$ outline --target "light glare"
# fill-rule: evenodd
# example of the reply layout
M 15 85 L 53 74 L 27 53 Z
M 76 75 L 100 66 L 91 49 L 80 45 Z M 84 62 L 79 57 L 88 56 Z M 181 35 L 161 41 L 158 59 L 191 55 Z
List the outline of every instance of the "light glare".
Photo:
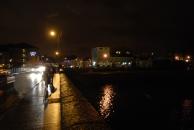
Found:
M 56 35 L 56 32 L 54 31 L 50 31 L 50 34 L 52 37 Z
M 105 58 L 109 57 L 108 56 L 106 53 L 102 56 Z

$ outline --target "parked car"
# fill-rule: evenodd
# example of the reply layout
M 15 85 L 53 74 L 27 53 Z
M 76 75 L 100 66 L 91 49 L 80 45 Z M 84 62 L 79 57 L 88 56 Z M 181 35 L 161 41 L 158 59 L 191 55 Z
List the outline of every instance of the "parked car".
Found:
M 5 69 L 0 69 L 0 90 L 2 91 L 7 89 L 10 88 L 6 86 L 11 86 L 9 85 L 15 82 L 15 76 L 11 75 L 10 71 Z
M 7 83 L 7 76 L 6 75 L 1 73 L 0 76 L 0 90 L 4 90 Z

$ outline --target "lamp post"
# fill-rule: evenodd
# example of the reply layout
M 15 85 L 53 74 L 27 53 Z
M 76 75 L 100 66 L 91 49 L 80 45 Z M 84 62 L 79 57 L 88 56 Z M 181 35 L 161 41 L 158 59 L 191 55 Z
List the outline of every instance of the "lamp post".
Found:
M 58 33 L 54 30 L 50 30 L 49 35 L 54 38 L 56 38 L 57 42 L 57 47 L 55 53 L 56 58 L 58 59 L 60 55 L 60 44 L 62 33 L 63 32 L 58 32 Z

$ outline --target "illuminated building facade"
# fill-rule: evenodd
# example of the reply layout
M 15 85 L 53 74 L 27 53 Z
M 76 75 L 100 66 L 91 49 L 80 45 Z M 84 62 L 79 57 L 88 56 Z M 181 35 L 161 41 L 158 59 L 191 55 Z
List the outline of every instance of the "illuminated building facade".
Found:
M 87 59 L 84 59 L 76 57 L 65 57 L 63 62 L 60 64 L 62 64 L 64 68 L 87 68 L 91 67 L 91 59 L 85 58 Z
M 104 67 L 109 66 L 110 66 L 110 61 L 109 63 L 110 57 L 110 48 L 108 47 L 95 47 L 97 48 L 93 48 L 92 51 L 92 66 L 95 67 L 101 67 L 106 66 Z
M 4 64 L 8 68 L 15 67 L 24 66 L 28 64 L 35 64 L 40 62 L 40 54 L 37 48 L 26 43 L 21 43 L 17 44 L 5 44 L 0 46 L 0 64 Z
M 114 67 L 131 67 L 134 59 L 132 53 L 130 51 L 126 50 L 121 50 L 123 51 L 119 50 L 115 50 L 117 51 L 112 51 L 111 53 L 110 62 L 113 68 Z

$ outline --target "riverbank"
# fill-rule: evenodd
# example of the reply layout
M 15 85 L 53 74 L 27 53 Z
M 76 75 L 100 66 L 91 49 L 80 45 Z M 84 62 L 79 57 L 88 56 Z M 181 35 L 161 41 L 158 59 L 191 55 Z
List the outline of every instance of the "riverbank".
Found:
M 85 130 L 109 130 L 108 126 L 107 126 L 103 120 L 99 115 L 92 105 L 87 101 L 79 91 L 65 75 L 62 74 L 60 75 L 61 79 L 61 107 L 62 117 L 61 115 L 62 123 L 62 129 L 67 130 L 76 130 L 80 129 Z

